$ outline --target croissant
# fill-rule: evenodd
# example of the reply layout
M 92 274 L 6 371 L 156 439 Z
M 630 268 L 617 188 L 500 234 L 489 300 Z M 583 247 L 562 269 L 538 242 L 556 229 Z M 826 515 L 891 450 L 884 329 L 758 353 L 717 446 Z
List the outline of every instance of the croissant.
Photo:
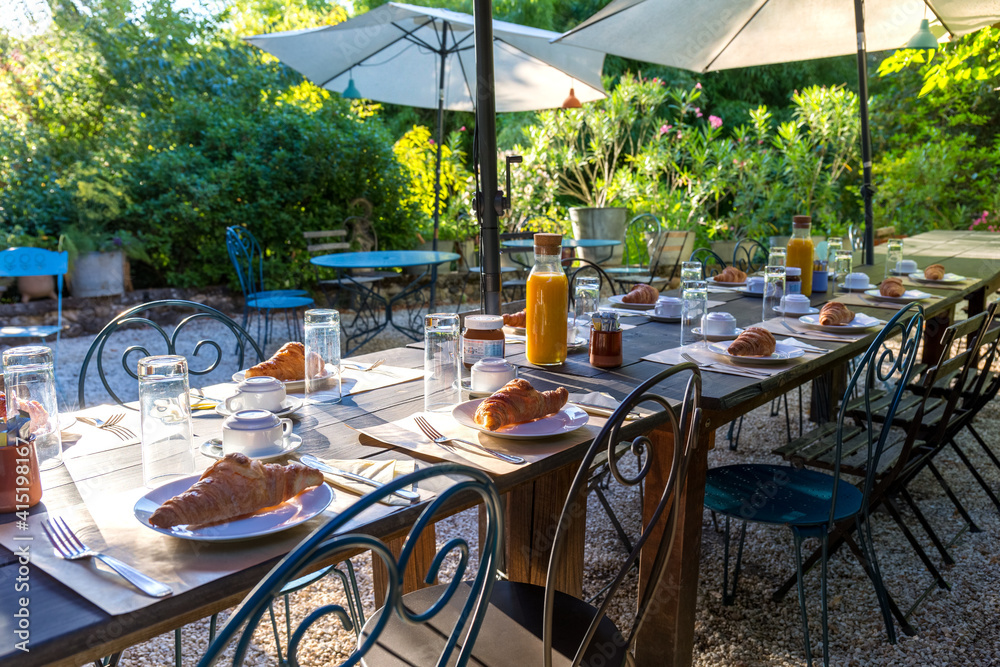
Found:
M 738 283 L 745 282 L 748 274 L 733 266 L 729 266 L 724 269 L 714 277 L 716 282 Z
M 727 350 L 730 355 L 737 356 L 744 356 L 767 357 L 774 353 L 776 346 L 776 340 L 769 330 L 759 327 L 747 327 L 730 345 Z
M 242 453 L 231 453 L 208 468 L 197 482 L 186 491 L 165 501 L 149 518 L 150 525 L 162 528 L 170 528 L 180 525 L 205 525 L 226 522 L 284 502 L 306 489 L 323 483 L 322 472 L 295 462 L 288 465 L 262 463 L 252 460 Z
M 656 303 L 659 297 L 659 293 L 657 289 L 645 283 L 639 283 L 634 286 L 629 293 L 622 296 L 621 300 L 625 303 L 648 304 Z
M 252 367 L 245 372 L 245 377 L 268 376 L 284 381 L 305 380 L 305 351 L 304 344 L 300 342 L 288 342 L 279 349 L 271 358 Z
M 838 302 L 828 302 L 821 307 L 819 315 L 819 324 L 824 326 L 837 325 L 842 325 L 852 321 L 854 318 L 854 313 L 843 304 Z
M 515 327 L 521 328 L 526 327 L 526 310 L 522 310 L 515 313 L 506 313 L 502 315 L 504 326 Z
M 938 281 L 943 279 L 945 274 L 945 268 L 940 264 L 932 264 L 925 268 L 924 273 L 924 277 L 928 280 L 933 280 Z
M 495 431 L 505 426 L 530 421 L 559 411 L 568 399 L 568 390 L 562 387 L 549 391 L 536 391 L 527 380 L 518 378 L 509 382 L 503 387 L 480 403 L 474 415 L 474 421 L 488 430 Z
M 900 297 L 904 295 L 905 291 L 901 278 L 892 276 L 883 280 L 879 287 L 879 291 L 882 296 L 895 297 Z

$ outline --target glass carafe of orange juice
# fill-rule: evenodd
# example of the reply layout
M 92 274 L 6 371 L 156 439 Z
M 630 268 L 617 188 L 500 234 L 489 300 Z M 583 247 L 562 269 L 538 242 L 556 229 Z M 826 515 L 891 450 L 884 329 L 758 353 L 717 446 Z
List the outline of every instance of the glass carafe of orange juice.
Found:
M 526 357 L 529 362 L 539 365 L 558 365 L 565 361 L 567 354 L 568 280 L 561 264 L 561 234 L 537 233 L 534 237 L 534 265 L 527 280 L 526 293 Z
M 793 234 L 787 246 L 786 267 L 797 267 L 801 269 L 801 293 L 806 296 L 811 296 L 814 261 L 814 248 L 811 236 L 811 216 L 797 215 L 793 217 Z

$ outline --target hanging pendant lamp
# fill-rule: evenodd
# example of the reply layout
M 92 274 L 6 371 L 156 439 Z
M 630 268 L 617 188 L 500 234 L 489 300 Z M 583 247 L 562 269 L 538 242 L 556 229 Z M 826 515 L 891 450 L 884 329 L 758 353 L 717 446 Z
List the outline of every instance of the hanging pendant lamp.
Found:
M 939 47 L 937 39 L 930 30 L 928 19 L 922 19 L 918 31 L 910 38 L 905 47 L 907 49 L 930 50 L 935 50 Z
M 362 99 L 362 96 L 359 91 L 354 82 L 353 77 L 349 77 L 349 82 L 347 86 L 342 94 L 342 97 L 348 99 Z
M 575 95 L 575 90 L 571 87 L 569 92 L 569 96 L 565 99 L 561 105 L 563 109 L 577 108 L 581 108 L 582 104 L 579 99 Z

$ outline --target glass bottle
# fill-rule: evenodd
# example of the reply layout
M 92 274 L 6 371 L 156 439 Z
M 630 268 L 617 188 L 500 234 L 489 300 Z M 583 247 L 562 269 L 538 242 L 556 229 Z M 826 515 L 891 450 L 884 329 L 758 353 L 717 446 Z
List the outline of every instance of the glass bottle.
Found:
M 567 277 L 561 266 L 561 234 L 537 233 L 534 237 L 534 265 L 527 280 L 526 295 L 526 357 L 529 362 L 538 365 L 559 365 L 565 361 L 567 354 L 567 317 L 569 298 Z
M 793 217 L 793 232 L 788 244 L 786 266 L 791 267 L 797 267 L 801 269 L 801 293 L 806 296 L 811 296 L 814 261 L 814 248 L 811 236 L 811 216 L 798 215 Z

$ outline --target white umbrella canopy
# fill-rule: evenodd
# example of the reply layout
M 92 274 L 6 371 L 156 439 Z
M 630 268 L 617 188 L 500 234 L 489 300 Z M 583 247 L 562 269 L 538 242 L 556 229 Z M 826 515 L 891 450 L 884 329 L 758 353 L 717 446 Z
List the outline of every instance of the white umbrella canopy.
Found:
M 439 78 L 444 61 L 443 109 L 473 112 L 476 95 L 476 75 L 473 16 L 461 12 L 390 3 L 336 25 L 246 37 L 247 42 L 273 55 L 324 89 L 342 93 L 352 77 L 361 96 L 375 101 L 432 109 L 439 108 Z M 552 43 L 559 33 L 493 20 L 497 111 L 523 111 L 560 107 L 573 86 L 577 98 L 583 103 L 606 97 L 601 80 L 604 54 L 588 48 Z

